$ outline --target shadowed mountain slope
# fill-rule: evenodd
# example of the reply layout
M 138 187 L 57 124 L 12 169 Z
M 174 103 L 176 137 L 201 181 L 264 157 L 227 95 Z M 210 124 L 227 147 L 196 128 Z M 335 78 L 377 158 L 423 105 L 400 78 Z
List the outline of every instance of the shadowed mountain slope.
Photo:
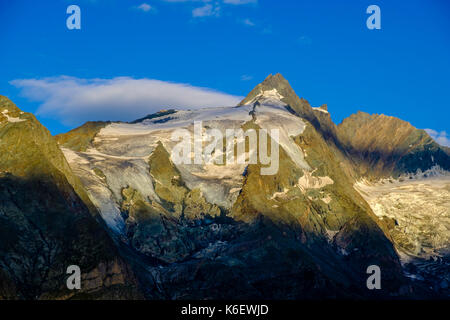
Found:
M 112 240 L 103 228 L 104 224 L 77 177 L 72 172 L 64 156 L 51 135 L 36 119 L 32 114 L 22 112 L 6 97 L 0 96 L 0 280 L 1 286 L 0 297 L 7 298 L 13 295 L 17 298 L 31 299 L 66 298 L 127 298 L 138 297 L 137 284 L 132 273 L 127 265 L 119 256 Z M 71 291 L 66 288 L 66 268 L 71 265 L 78 265 L 82 272 L 82 291 Z

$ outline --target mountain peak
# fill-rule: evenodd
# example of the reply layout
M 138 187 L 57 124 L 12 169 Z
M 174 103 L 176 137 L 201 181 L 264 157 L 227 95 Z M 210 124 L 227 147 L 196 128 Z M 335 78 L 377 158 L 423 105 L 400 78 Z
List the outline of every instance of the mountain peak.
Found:
M 303 98 L 299 98 L 289 83 L 279 72 L 274 75 L 270 74 L 264 81 L 259 84 L 248 94 L 246 98 L 241 101 L 239 105 L 244 105 L 249 103 L 264 92 L 267 91 L 272 91 L 275 89 L 278 94 L 282 96 L 281 101 L 285 103 L 288 110 L 307 120 L 312 122 L 317 121 L 312 108 L 307 100 Z
M 262 83 L 263 84 L 269 85 L 276 89 L 278 87 L 281 85 L 290 86 L 287 80 L 284 78 L 282 74 L 278 73 L 274 74 L 276 75 L 271 74 L 268 76 L 266 78 Z
M 254 99 L 265 91 L 271 91 L 275 89 L 281 96 L 285 97 L 288 95 L 295 94 L 289 83 L 280 73 L 276 73 L 275 75 L 271 74 L 262 82 L 255 87 L 247 96 L 246 98 L 241 101 L 239 105 L 244 105 L 248 103 Z

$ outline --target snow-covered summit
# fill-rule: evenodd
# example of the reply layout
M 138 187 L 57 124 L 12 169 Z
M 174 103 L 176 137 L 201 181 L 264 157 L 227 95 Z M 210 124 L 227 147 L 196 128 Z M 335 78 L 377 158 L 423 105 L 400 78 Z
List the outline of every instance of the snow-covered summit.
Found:
M 259 102 L 259 104 L 271 104 L 280 105 L 284 105 L 286 104 L 281 101 L 284 97 L 278 92 L 276 88 L 274 88 L 270 90 L 261 90 L 261 93 L 257 95 L 252 99 L 244 104 L 247 105 L 251 105 L 257 103 L 255 102 Z

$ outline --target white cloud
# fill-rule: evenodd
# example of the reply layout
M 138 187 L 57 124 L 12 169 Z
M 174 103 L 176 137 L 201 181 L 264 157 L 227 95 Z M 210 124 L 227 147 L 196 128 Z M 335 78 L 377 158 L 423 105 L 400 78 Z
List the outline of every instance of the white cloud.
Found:
M 437 143 L 443 146 L 445 146 L 450 147 L 450 138 L 447 134 L 446 131 L 443 131 L 439 132 L 432 129 L 424 129 Z
M 21 79 L 10 81 L 15 86 L 22 89 L 22 95 L 30 99 L 41 103 L 37 111 L 38 115 L 56 119 L 67 125 L 77 125 L 90 120 L 113 120 L 130 121 L 166 108 L 185 109 L 192 109 L 206 107 L 235 106 L 243 97 L 234 96 L 206 88 L 192 86 L 188 84 L 169 82 L 151 79 L 136 79 L 128 77 L 119 77 L 111 79 L 83 79 L 65 76 L 40 79 Z
M 156 9 L 150 5 L 146 3 L 143 3 L 141 4 L 140 5 L 136 7 L 136 9 L 146 12 L 153 11 Z
M 216 5 L 218 4 L 211 5 L 213 4 L 205 4 L 204 6 L 196 8 L 192 10 L 192 16 L 195 18 L 200 17 L 219 16 L 220 14 L 220 6 Z
M 258 0 L 161 0 L 169 3 L 199 3 L 203 5 L 193 9 L 192 12 L 192 17 L 196 18 L 205 17 L 220 17 L 222 9 L 221 5 L 224 4 L 229 5 L 233 5 L 256 4 Z
M 227 4 L 240 5 L 253 3 L 257 3 L 257 0 L 223 0 L 223 2 Z
M 244 75 L 241 76 L 241 81 L 248 81 L 253 79 L 253 76 L 244 74 Z
M 255 26 L 255 23 L 248 18 L 247 18 L 243 20 L 242 23 L 248 26 Z

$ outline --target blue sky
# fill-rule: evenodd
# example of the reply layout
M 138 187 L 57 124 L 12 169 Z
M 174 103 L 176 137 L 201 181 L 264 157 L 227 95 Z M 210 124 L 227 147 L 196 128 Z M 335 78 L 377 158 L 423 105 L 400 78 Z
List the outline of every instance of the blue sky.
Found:
M 87 120 L 130 120 L 169 106 L 198 107 L 210 104 L 232 104 L 246 94 L 269 74 L 279 72 L 287 78 L 298 95 L 305 98 L 315 107 L 327 102 L 333 120 L 337 123 L 358 110 L 395 116 L 410 122 L 416 127 L 433 129 L 442 143 L 448 143 L 445 131 L 449 133 L 450 51 L 450 2 L 443 0 L 337 1 L 333 0 L 299 1 L 277 0 L 127 0 L 58 0 L 48 1 L 16 0 L 0 2 L 0 93 L 9 97 L 23 110 L 36 113 L 40 121 L 54 134 L 63 132 Z M 66 7 L 76 3 L 81 9 L 81 30 L 68 30 L 66 26 Z M 373 3 L 381 8 L 381 30 L 369 30 L 366 26 L 366 8 Z

